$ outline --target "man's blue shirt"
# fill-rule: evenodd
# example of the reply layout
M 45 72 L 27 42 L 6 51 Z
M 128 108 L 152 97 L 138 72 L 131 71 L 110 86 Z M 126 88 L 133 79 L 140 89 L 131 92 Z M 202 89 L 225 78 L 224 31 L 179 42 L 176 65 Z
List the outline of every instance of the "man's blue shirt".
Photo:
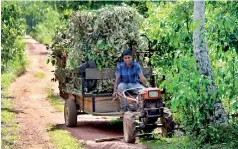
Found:
M 140 65 L 136 62 L 132 61 L 130 67 L 126 67 L 125 62 L 119 62 L 117 63 L 115 75 L 118 76 L 120 76 L 120 82 L 127 83 L 138 83 L 139 81 L 138 76 L 143 73 L 142 72 Z

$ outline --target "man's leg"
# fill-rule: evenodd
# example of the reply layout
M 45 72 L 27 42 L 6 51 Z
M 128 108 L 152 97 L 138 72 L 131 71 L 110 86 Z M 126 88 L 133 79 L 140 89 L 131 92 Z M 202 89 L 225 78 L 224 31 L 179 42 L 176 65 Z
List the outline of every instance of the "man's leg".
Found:
M 126 99 L 125 98 L 121 98 L 120 104 L 122 112 L 123 111 L 127 111 L 127 104 L 128 106 Z M 119 83 L 117 90 L 118 92 L 122 93 L 124 90 L 128 88 L 128 85 L 125 83 Z
M 139 88 L 135 90 L 132 91 L 136 94 L 138 94 L 139 90 L 143 89 L 144 88 L 145 88 L 142 84 L 138 83 L 132 83 L 127 86 L 130 88 Z M 136 110 L 140 111 L 140 116 L 143 116 L 144 112 L 143 107 L 143 105 L 139 104 L 139 109 Z M 136 107 L 131 107 L 134 108 L 138 108 Z
M 132 92 L 137 94 L 139 90 L 143 89 L 142 88 L 146 88 L 144 86 L 139 83 L 129 83 L 128 86 L 128 88 L 141 88 L 141 89 L 132 90 L 134 91 Z

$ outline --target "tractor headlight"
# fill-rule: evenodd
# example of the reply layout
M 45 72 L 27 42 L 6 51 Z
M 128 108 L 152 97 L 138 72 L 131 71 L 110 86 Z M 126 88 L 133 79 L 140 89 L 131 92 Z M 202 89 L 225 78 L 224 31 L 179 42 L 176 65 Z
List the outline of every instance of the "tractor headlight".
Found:
M 149 97 L 156 98 L 154 97 L 158 97 L 158 91 L 149 91 Z

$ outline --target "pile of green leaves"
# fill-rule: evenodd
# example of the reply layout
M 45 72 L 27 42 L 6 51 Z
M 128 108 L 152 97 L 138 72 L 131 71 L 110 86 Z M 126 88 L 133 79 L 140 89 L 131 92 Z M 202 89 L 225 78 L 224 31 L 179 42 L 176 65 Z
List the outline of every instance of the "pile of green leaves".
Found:
M 116 62 L 121 56 L 122 51 L 131 47 L 138 52 L 146 50 L 148 48 L 147 41 L 141 37 L 139 31 L 142 20 L 142 16 L 133 8 L 128 6 L 107 6 L 95 11 L 80 11 L 75 13 L 71 16 L 70 23 L 70 32 L 73 38 L 73 49 L 68 49 L 69 56 L 67 60 L 67 67 L 70 69 L 74 69 L 78 67 L 81 63 L 81 62 L 87 58 L 89 60 L 95 61 L 99 69 L 107 67 L 115 67 Z M 92 37 L 88 42 L 88 47 L 89 48 L 85 49 L 85 41 L 87 41 L 90 35 L 100 35 L 106 37 L 101 37 L 96 39 Z
M 144 38 L 140 36 L 139 28 L 140 29 L 143 17 L 133 8 L 128 6 L 107 6 L 98 10 L 92 11 L 79 11 L 72 14 L 68 27 L 61 33 L 56 35 L 65 35 L 67 36 L 56 37 L 54 41 L 51 49 L 52 53 L 51 57 L 55 58 L 56 53 L 61 53 L 61 57 L 60 55 L 57 56 L 61 59 L 56 59 L 56 65 L 60 61 L 62 61 L 62 56 L 65 52 L 67 59 L 65 68 L 73 72 L 78 72 L 77 68 L 81 65 L 83 61 L 87 60 L 95 62 L 99 70 L 103 68 L 113 68 L 119 60 L 121 58 L 121 54 L 124 49 L 133 48 L 137 52 L 144 51 L 148 49 L 148 41 Z M 108 84 L 113 84 L 112 80 L 106 80 L 102 81 L 99 81 L 96 92 L 107 91 L 112 90 L 112 85 L 108 88 Z M 71 41 L 71 44 L 66 46 L 63 42 L 66 41 Z M 90 36 L 97 36 L 99 37 L 89 39 Z M 143 61 L 143 65 L 147 65 L 147 61 Z M 146 57 L 139 57 L 140 61 Z M 87 46 L 85 43 L 87 40 Z
M 128 6 L 117 6 L 115 7 L 111 6 L 109 7 L 105 7 L 98 10 L 98 15 L 96 21 L 95 19 L 94 31 L 96 34 L 100 34 L 106 36 L 106 40 L 108 44 L 112 45 L 119 56 L 124 49 L 128 49 L 129 47 L 130 42 L 134 42 L 133 47 L 132 48 L 138 51 L 141 51 L 140 47 L 141 48 L 148 48 L 141 45 L 139 45 L 145 43 L 142 41 L 140 41 L 140 35 L 139 30 L 140 28 L 140 24 L 142 20 L 142 16 L 133 8 Z
M 67 49 L 68 56 L 67 59 L 67 68 L 71 69 L 72 70 L 77 68 L 81 64 L 85 57 L 84 48 L 84 43 L 87 39 L 90 34 L 93 34 L 93 23 L 95 19 L 95 14 L 94 12 L 86 11 L 80 11 L 73 13 L 70 19 L 70 22 L 68 28 L 67 34 L 70 34 L 72 39 L 72 47 Z

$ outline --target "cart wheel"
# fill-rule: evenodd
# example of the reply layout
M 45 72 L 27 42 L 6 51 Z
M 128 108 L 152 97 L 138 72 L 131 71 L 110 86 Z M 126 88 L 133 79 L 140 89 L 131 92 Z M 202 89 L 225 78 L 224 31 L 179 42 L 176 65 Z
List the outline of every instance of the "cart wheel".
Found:
M 163 126 L 162 129 L 162 136 L 165 137 L 171 137 L 173 133 L 174 129 L 174 125 L 175 125 L 172 119 L 172 114 L 169 109 L 165 108 L 164 107 L 163 116 L 162 118 L 161 116 L 161 122 Z
M 135 125 L 135 116 L 132 112 L 128 111 L 126 112 L 125 113 L 123 119 L 123 129 L 125 142 L 130 143 L 135 143 L 135 130 L 136 132 Z
M 65 124 L 67 127 L 75 127 L 77 124 L 77 110 L 75 101 L 72 99 L 67 99 L 65 102 L 64 108 L 64 112 Z

